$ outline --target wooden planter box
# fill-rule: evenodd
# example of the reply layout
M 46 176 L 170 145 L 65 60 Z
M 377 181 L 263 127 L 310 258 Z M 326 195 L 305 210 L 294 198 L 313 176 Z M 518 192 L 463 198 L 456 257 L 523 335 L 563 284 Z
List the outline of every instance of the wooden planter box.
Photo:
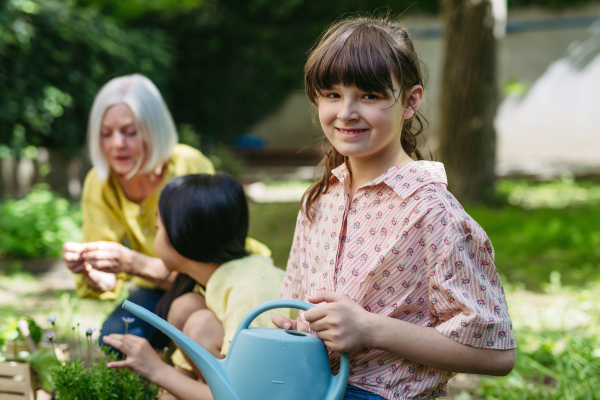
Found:
M 30 367 L 28 363 L 10 362 L 0 362 L 0 399 L 5 400 L 35 400 L 35 392 Z

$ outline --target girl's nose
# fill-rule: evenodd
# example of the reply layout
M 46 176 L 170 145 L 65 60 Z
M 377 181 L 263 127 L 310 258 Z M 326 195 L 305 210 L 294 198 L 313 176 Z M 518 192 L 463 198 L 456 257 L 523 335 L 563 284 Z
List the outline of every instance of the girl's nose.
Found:
M 337 115 L 338 119 L 344 121 L 348 121 L 355 120 L 359 119 L 359 114 L 354 101 L 350 100 L 343 102 L 340 110 Z

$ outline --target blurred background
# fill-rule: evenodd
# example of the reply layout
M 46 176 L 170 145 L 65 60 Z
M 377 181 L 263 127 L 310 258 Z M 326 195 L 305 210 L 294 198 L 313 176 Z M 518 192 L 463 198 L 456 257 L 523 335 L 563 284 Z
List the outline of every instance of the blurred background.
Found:
M 428 73 L 423 110 L 429 123 L 419 147 L 447 167 L 450 189 L 488 233 L 496 250 L 496 266 L 503 278 L 519 347 L 518 367 L 508 377 L 495 379 L 460 374 L 451 384 L 450 399 L 587 399 L 600 398 L 600 103 L 600 0 L 327 0 L 0 0 L 0 353 L 6 352 L 8 343 L 19 338 L 14 326 L 25 315 L 43 331 L 48 315 L 57 315 L 66 333 L 75 322 L 96 328 L 116 303 L 76 299 L 72 278 L 58 259 L 63 242 L 79 239 L 81 218 L 78 202 L 84 178 L 90 166 L 85 147 L 87 120 L 95 94 L 110 78 L 137 72 L 146 75 L 159 87 L 179 128 L 180 140 L 208 154 L 217 169 L 228 171 L 246 185 L 251 202 L 251 235 L 271 247 L 276 265 L 285 269 L 300 197 L 311 182 L 321 155 L 321 131 L 315 126 L 311 106 L 303 91 L 303 66 L 310 48 L 329 23 L 347 12 L 392 12 L 409 30 Z M 465 148 L 465 139 L 476 144 Z

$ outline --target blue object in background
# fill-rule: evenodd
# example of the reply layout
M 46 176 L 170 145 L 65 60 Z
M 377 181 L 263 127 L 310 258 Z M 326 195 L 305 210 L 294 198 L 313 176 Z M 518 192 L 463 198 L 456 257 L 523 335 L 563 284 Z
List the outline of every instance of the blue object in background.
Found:
M 264 150 L 266 142 L 260 137 L 256 135 L 252 134 L 244 134 L 236 137 L 234 144 L 238 150 L 249 150 L 247 149 L 256 150 Z
M 340 353 L 340 371 L 335 377 L 331 375 L 328 353 L 323 341 L 314 335 L 302 332 L 271 328 L 249 328 L 250 323 L 263 312 L 278 308 L 293 308 L 308 310 L 315 305 L 296 300 L 274 300 L 261 304 L 253 309 L 242 319 L 232 340 L 226 358 L 218 360 L 194 341 L 166 321 L 147 310 L 128 301 L 124 301 L 123 308 L 153 325 L 175 341 L 197 365 L 210 388 L 215 400 L 259 400 L 276 399 L 299 400 L 311 399 L 318 400 L 342 400 L 345 394 L 349 369 L 348 353 Z

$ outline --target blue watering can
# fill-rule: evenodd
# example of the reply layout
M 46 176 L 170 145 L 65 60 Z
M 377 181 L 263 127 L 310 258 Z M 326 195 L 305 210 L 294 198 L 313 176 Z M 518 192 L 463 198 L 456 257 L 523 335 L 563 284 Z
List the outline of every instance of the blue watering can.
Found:
M 146 309 L 128 301 L 123 302 L 123 308 L 159 329 L 178 344 L 188 355 L 199 368 L 208 385 L 215 400 L 264 400 L 269 399 L 304 400 L 308 399 L 323 400 L 342 400 L 345 394 L 349 369 L 348 353 L 340 353 L 340 370 L 336 376 L 332 376 L 326 347 L 321 339 L 311 334 L 290 330 L 267 328 L 249 328 L 250 323 L 260 314 L 271 309 L 282 308 L 311 309 L 314 305 L 296 300 L 273 300 L 259 305 L 246 314 L 240 323 L 230 345 L 226 358 L 218 360 L 198 344 L 167 322 Z

